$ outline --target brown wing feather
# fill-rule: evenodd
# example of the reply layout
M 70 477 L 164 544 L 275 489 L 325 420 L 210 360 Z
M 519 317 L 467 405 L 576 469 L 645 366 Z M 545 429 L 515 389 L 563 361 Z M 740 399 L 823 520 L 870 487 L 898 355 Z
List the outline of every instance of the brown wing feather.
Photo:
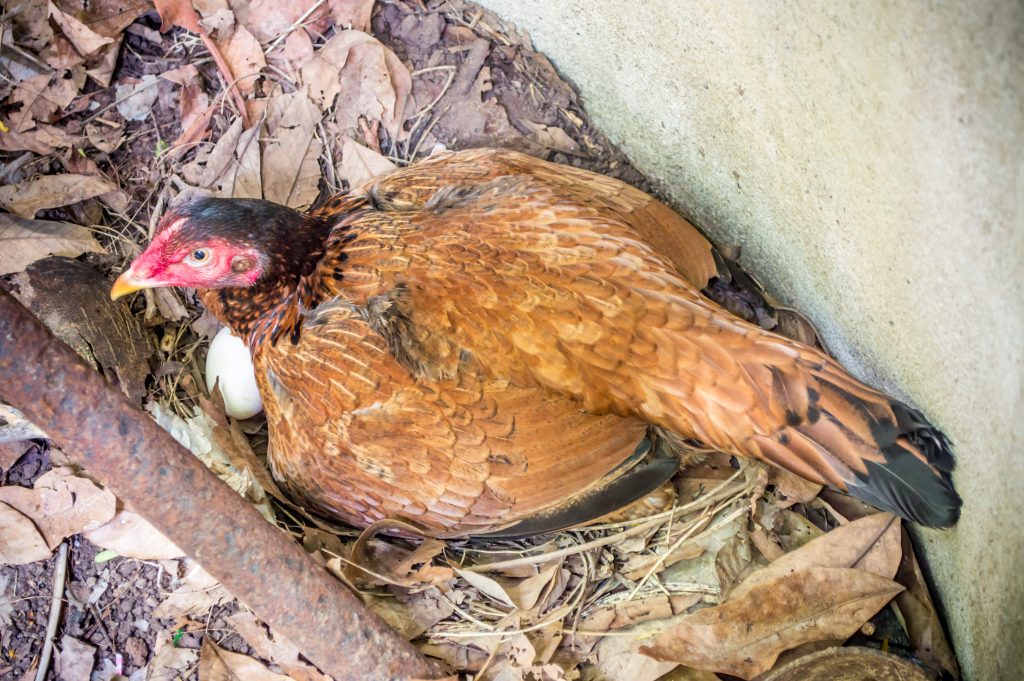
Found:
M 315 508 L 337 515 L 360 527 L 385 517 L 405 517 L 442 536 L 464 534 L 478 528 L 488 530 L 507 525 L 563 502 L 567 496 L 594 485 L 631 454 L 647 428 L 639 420 L 584 414 L 568 399 L 531 387 L 513 387 L 504 382 L 482 381 L 467 372 L 455 378 L 434 383 L 418 382 L 392 357 L 385 342 L 352 305 L 333 300 L 312 313 L 298 344 L 263 345 L 255 358 L 273 440 L 271 462 L 275 475 Z
M 925 452 L 905 438 L 880 438 L 880 432 L 897 421 L 889 399 L 855 380 L 821 353 L 741 321 L 701 296 L 667 259 L 648 244 L 644 234 L 603 201 L 579 200 L 577 193 L 537 172 L 490 177 L 481 184 L 439 190 L 416 209 L 354 214 L 341 227 L 355 237 L 343 250 L 346 274 L 336 289 L 359 305 L 401 289 L 395 308 L 410 322 L 406 331 L 416 367 L 433 367 L 444 377 L 458 374 L 460 360 L 469 357 L 487 376 L 525 386 L 534 385 L 574 399 L 588 412 L 639 416 L 652 423 L 728 451 L 770 461 L 808 478 L 844 489 L 863 485 L 870 463 L 892 468 L 890 445 L 899 443 L 900 456 L 918 461 L 911 477 L 942 477 Z M 889 496 L 906 494 L 898 480 L 884 492 Z

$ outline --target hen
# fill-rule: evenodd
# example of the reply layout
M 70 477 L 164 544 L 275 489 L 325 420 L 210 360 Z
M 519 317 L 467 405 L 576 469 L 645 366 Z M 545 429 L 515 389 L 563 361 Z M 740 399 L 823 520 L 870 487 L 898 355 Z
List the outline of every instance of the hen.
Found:
M 686 221 L 649 196 L 616 180 L 506 151 L 476 150 L 440 154 L 352 189 L 307 214 L 259 200 L 203 199 L 165 214 L 151 243 L 116 282 L 111 296 L 155 286 L 197 287 L 206 306 L 250 346 L 269 423 L 272 470 L 290 492 L 318 510 L 361 526 L 389 517 L 405 517 L 436 536 L 537 532 L 579 523 L 604 515 L 658 488 L 677 468 L 672 445 L 681 438 L 774 464 L 812 481 L 833 486 L 923 525 L 948 527 L 958 520 L 960 501 L 949 478 L 955 464 L 947 439 L 918 412 L 856 380 L 823 353 L 745 322 L 699 293 L 716 273 L 711 247 Z

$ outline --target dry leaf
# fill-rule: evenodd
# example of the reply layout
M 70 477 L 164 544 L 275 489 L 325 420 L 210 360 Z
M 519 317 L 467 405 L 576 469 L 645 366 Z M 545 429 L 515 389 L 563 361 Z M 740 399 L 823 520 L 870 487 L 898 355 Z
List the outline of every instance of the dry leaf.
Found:
M 0 401 L 0 443 L 13 442 L 24 440 L 47 438 L 46 433 L 39 428 L 25 417 L 22 412 Z
M 217 646 L 208 635 L 204 640 L 200 655 L 198 674 L 199 681 L 290 681 L 289 677 L 274 673 L 252 658 L 247 656 L 225 650 Z
M 113 74 L 116 67 L 122 41 L 120 36 L 108 46 L 100 52 L 100 58 L 95 62 L 95 66 L 86 69 L 86 73 L 98 83 L 102 87 L 108 87 L 113 77 Z
M 404 592 L 396 588 L 393 595 L 383 597 L 371 596 L 363 597 L 366 606 L 380 616 L 401 635 L 408 640 L 416 639 L 436 624 L 452 615 L 455 609 L 450 601 L 444 597 L 438 587 L 431 587 L 423 591 L 415 593 Z
M 152 0 L 162 20 L 160 31 L 165 32 L 176 26 L 197 34 L 201 32 L 198 15 L 190 0 Z
M 105 179 L 95 176 L 69 174 L 41 176 L 21 183 L 0 187 L 0 207 L 21 217 L 31 218 L 40 210 L 65 206 L 104 194 L 117 191 L 117 187 Z
M 342 160 L 337 166 L 337 173 L 338 179 L 347 181 L 350 187 L 355 187 L 375 177 L 395 170 L 397 166 L 381 154 L 362 145 L 347 136 L 343 141 L 342 154 Z
M 50 558 L 51 552 L 39 531 L 28 517 L 5 503 L 0 502 L 0 565 L 20 565 Z
M 321 173 L 319 164 L 322 142 L 314 136 L 321 116 L 317 108 L 303 92 L 299 91 L 274 98 L 267 108 L 267 140 L 262 155 L 262 177 L 263 197 L 268 200 L 294 208 L 307 208 L 317 196 Z
M 152 9 L 152 3 L 147 0 L 52 0 L 57 7 L 66 14 L 72 15 L 84 26 L 99 35 L 115 39 L 138 18 Z
M 434 539 L 425 539 L 411 552 L 389 551 L 375 554 L 375 562 L 380 563 L 384 575 L 398 584 L 409 587 L 441 583 L 454 577 L 454 572 L 450 567 L 431 564 L 433 559 L 442 553 L 445 547 L 445 542 Z M 390 547 L 388 543 L 381 545 Z
M 96 647 L 83 642 L 66 634 L 62 638 L 60 644 L 60 652 L 56 659 L 56 671 L 62 681 L 89 681 L 95 659 Z
M 156 681 L 163 681 L 189 678 L 189 672 L 193 669 L 199 654 L 199 650 L 175 647 L 171 631 L 161 631 L 158 635 L 154 648 L 154 653 L 148 664 L 148 673 L 146 678 Z
M 571 153 L 577 153 L 579 150 L 579 146 L 562 128 L 555 126 L 550 126 L 526 120 L 521 122 L 531 130 L 531 139 L 541 145 L 545 147 L 559 151 Z
M 185 170 L 186 178 L 190 172 L 199 172 L 195 181 L 200 187 L 212 189 L 217 196 L 228 198 L 263 198 L 262 190 L 260 152 L 258 141 L 260 130 L 260 125 L 244 131 L 242 119 L 237 119 L 222 135 L 207 158 L 205 167 L 200 170 L 191 171 L 187 166 Z
M 455 572 L 468 583 L 479 591 L 492 599 L 509 607 L 515 607 L 514 603 L 501 584 L 496 580 L 486 576 L 478 572 L 473 572 L 454 567 Z
M 526 611 L 533 609 L 544 591 L 552 581 L 562 564 L 562 560 L 558 560 L 539 566 L 538 573 L 530 577 L 506 585 L 504 591 L 516 607 Z
M 49 15 L 82 56 L 89 56 L 104 46 L 114 42 L 112 38 L 98 34 L 76 18 L 59 10 L 52 1 L 48 3 Z
M 369 33 L 371 16 L 375 0 L 326 0 L 332 17 L 339 28 L 351 29 Z
M 165 71 L 160 74 L 160 78 L 164 79 L 182 86 L 192 85 L 198 83 L 199 72 L 194 64 L 185 64 L 183 66 Z
M 180 621 L 186 618 L 205 616 L 212 608 L 230 597 L 226 589 L 196 563 L 190 559 L 185 560 L 185 576 L 178 580 L 176 587 L 153 612 L 153 618 L 172 618 Z
M 85 81 L 85 72 L 80 67 L 69 71 L 70 78 L 64 78 L 60 75 L 45 74 L 22 81 L 13 91 L 8 101 L 11 104 L 20 104 L 20 110 L 11 114 L 9 127 L 15 132 L 27 132 L 41 123 L 52 122 L 56 119 L 57 113 L 69 105 L 78 94 Z
M 119 113 L 128 121 L 141 121 L 148 118 L 159 94 L 157 86 L 159 82 L 158 76 L 144 74 L 138 82 L 124 81 L 118 84 L 115 89 L 115 95 L 118 102 L 116 108 Z
M 594 665 L 603 675 L 605 681 L 655 681 L 679 665 L 675 662 L 656 660 L 639 652 L 639 643 L 637 639 L 627 636 L 610 636 L 601 639 L 594 648 Z
M 768 471 L 769 483 L 775 486 L 779 493 L 785 497 L 785 501 L 781 500 L 775 504 L 783 509 L 798 503 L 805 503 L 816 497 L 822 489 L 823 485 L 808 481 L 781 468 L 772 466 Z
M 119 555 L 146 560 L 161 560 L 183 557 L 185 553 L 147 521 L 137 514 L 127 510 L 119 512 L 107 523 L 97 528 L 83 533 L 84 537 L 101 548 L 116 551 Z
M 891 580 L 863 570 L 814 567 L 789 573 L 761 582 L 723 604 L 658 623 L 657 629 L 662 632 L 648 645 L 642 645 L 640 651 L 657 659 L 673 661 L 702 669 L 726 673 L 748 679 L 771 668 L 780 653 L 801 644 L 818 640 L 847 638 L 903 589 Z
M 393 52 L 373 37 L 359 31 L 340 31 L 324 44 L 301 69 L 301 80 L 310 99 L 326 112 L 338 98 L 333 117 L 342 129 L 357 130 L 360 115 L 370 121 L 379 121 L 394 139 L 399 138 L 411 87 L 411 77 L 408 70 Z
M 14 486 L 0 487 L 0 500 L 16 509 L 31 519 L 40 530 L 51 550 L 67 537 L 103 525 L 114 516 L 116 508 L 116 498 L 108 491 L 101 489 L 88 479 L 76 476 L 70 469 L 61 467 L 53 469 L 39 478 L 31 489 Z
M 108 153 L 112 152 L 121 146 L 125 140 L 125 133 L 123 128 L 119 127 L 111 127 L 106 125 L 90 124 L 86 126 L 86 134 L 91 144 L 99 150 Z
M 765 567 L 749 575 L 734 591 L 734 597 L 739 597 L 755 586 L 783 575 L 814 567 L 850 568 L 867 571 L 891 579 L 896 573 L 901 558 L 900 521 L 887 512 L 870 516 L 833 530 L 809 542 L 795 551 L 788 553 Z
M 327 27 L 327 8 L 321 3 L 315 3 L 308 0 L 253 0 L 248 3 L 234 3 L 234 11 L 239 23 L 245 26 L 260 41 L 265 43 L 277 39 L 289 29 L 297 28 L 294 33 L 304 33 L 302 26 L 308 26 L 313 30 L 322 33 Z
M 930 595 L 929 590 L 913 550 L 913 546 L 906 529 L 901 528 L 903 547 L 903 554 L 895 580 L 907 588 L 896 597 L 896 604 L 904 619 L 908 636 L 914 648 L 915 654 L 926 664 L 936 669 L 946 670 L 954 679 L 961 679 L 960 669 L 951 645 L 946 637 L 941 620 L 936 611 Z
M 230 39 L 218 42 L 225 59 L 229 66 L 235 83 L 243 95 L 251 94 L 254 90 L 259 73 L 266 65 L 264 54 L 259 42 L 246 28 L 239 26 L 232 33 Z

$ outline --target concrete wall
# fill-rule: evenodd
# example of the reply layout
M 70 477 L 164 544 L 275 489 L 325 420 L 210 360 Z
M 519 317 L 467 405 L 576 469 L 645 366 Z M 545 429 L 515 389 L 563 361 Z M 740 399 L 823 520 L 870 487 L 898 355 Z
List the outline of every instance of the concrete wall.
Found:
M 529 32 L 535 42 L 582 91 L 588 110 L 643 171 L 659 182 L 680 208 L 718 242 L 742 245 L 744 263 L 779 297 L 811 316 L 838 357 L 861 377 L 921 407 L 956 442 L 960 465 L 955 481 L 967 502 L 960 525 L 950 532 L 921 532 L 968 679 L 1018 679 L 1024 668 L 1024 453 L 1022 442 L 1024 350 L 1024 4 L 1014 0 L 962 2 L 760 2 L 699 0 L 484 0 L 485 5 Z

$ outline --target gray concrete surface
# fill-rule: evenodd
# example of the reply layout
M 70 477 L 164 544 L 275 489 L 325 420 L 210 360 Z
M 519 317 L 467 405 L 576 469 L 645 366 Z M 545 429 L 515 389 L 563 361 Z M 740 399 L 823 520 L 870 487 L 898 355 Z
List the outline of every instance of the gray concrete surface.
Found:
M 1024 350 L 1024 4 L 1013 0 L 966 2 L 761 2 L 698 0 L 484 0 L 486 6 L 519 25 L 581 91 L 588 109 L 612 139 L 718 242 L 740 244 L 744 263 L 779 297 L 809 314 L 839 358 L 861 377 L 919 406 L 954 439 L 959 459 L 956 482 L 967 504 L 955 531 L 919 533 L 938 584 L 966 676 L 977 681 L 1024 678 L 1024 451 L 1022 439 Z

